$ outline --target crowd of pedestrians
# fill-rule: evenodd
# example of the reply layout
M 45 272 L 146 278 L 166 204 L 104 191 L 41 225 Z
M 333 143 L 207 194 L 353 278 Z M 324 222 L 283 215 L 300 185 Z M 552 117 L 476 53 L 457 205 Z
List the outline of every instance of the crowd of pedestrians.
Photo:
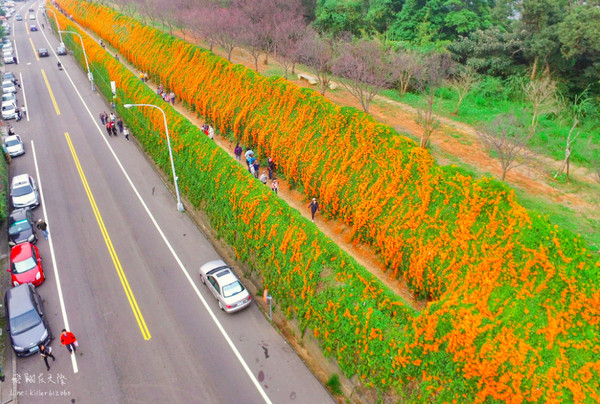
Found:
M 125 127 L 123 122 L 121 118 L 116 116 L 112 111 L 109 115 L 105 111 L 99 114 L 99 118 L 101 122 L 105 127 L 108 136 L 113 137 L 111 136 L 117 137 L 119 133 L 124 134 L 127 141 L 129 141 L 129 130 Z

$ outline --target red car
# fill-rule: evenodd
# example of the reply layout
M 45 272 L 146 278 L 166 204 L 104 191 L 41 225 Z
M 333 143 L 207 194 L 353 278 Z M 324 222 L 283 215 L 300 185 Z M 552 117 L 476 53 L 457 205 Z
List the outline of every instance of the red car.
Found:
M 30 243 L 26 242 L 15 246 L 12 248 L 10 256 L 10 267 L 7 271 L 12 273 L 12 282 L 14 286 L 26 283 L 30 283 L 37 286 L 44 282 L 45 279 L 42 267 L 42 260 L 37 247 Z

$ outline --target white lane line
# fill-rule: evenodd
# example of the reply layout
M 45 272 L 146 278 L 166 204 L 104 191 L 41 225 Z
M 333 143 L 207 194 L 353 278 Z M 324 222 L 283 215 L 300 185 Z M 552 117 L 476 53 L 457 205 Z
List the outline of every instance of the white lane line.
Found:
M 25 105 L 26 111 L 26 115 L 28 123 L 30 121 L 29 116 L 29 111 L 30 113 L 27 103 L 26 98 L 25 85 L 23 81 L 22 74 L 23 73 L 19 73 L 20 78 L 20 82 L 22 91 L 23 99 L 23 105 Z M 17 104 L 17 108 L 19 108 L 18 106 Z
M 100 135 L 109 149 L 118 165 L 150 219 L 159 233 L 164 242 L 194 291 L 200 300 L 235 355 L 259 393 L 266 403 L 271 404 L 271 401 L 234 344 L 202 295 L 188 272 L 155 219 L 123 166 L 104 133 L 98 125 L 96 116 L 90 110 L 65 68 L 65 74 L 71 83 L 74 89 L 97 129 Z
M 48 226 L 48 238 L 51 255 L 59 300 L 65 329 L 70 330 L 60 279 L 58 267 L 56 261 L 52 238 L 52 228 L 50 220 L 49 220 L 45 204 L 45 199 L 43 196 L 43 191 L 42 182 L 39 170 L 38 162 L 35 151 L 34 142 L 32 140 L 31 145 L 34 161 L 39 192 L 41 203 L 41 208 L 43 211 L 46 218 L 46 222 Z M 78 373 L 78 368 L 76 359 L 76 355 L 70 355 L 73 365 L 74 373 Z

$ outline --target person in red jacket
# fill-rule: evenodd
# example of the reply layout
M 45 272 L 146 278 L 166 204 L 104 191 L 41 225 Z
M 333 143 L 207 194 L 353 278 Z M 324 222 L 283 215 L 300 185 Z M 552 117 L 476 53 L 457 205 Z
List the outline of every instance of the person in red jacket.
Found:
M 71 355 L 74 351 L 76 354 L 77 350 L 77 342 L 76 338 L 72 332 L 69 332 L 65 330 L 67 329 L 63 329 L 61 335 L 61 344 L 65 346 Z

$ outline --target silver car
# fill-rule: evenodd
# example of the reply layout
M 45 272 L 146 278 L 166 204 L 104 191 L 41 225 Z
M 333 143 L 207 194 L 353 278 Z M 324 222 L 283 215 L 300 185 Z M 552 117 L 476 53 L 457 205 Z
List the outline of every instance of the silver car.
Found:
M 251 295 L 249 293 L 233 272 L 231 268 L 222 260 L 216 260 L 208 262 L 200 267 L 200 277 L 202 282 L 206 284 L 208 288 L 218 301 L 220 308 L 228 313 L 239 311 L 249 306 L 252 301 Z
M 7 151 L 10 156 L 13 157 L 19 156 L 25 153 L 24 145 L 19 135 L 11 135 L 4 138 L 4 144 Z
M 39 206 L 39 196 L 35 180 L 27 174 L 21 174 L 12 178 L 10 193 L 11 200 L 14 208 L 30 207 L 33 208 Z

